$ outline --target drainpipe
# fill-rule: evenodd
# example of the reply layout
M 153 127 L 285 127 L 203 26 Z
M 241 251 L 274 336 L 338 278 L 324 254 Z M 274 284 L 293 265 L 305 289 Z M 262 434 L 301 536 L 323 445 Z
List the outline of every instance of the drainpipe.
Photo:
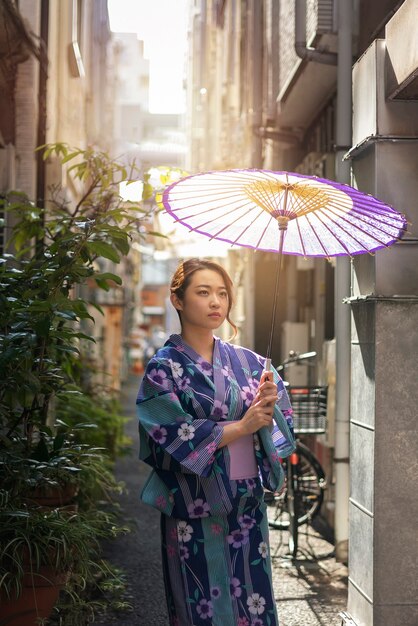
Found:
M 330 65 L 337 65 L 337 54 L 323 50 L 308 47 L 306 41 L 306 19 L 307 15 L 306 0 L 295 0 L 295 50 L 298 56 L 302 59 Z
M 48 69 L 48 52 L 49 30 L 49 0 L 41 0 L 41 6 L 40 29 L 40 63 L 39 76 L 38 101 L 37 147 L 46 144 L 47 113 L 47 91 Z M 45 192 L 46 164 L 41 150 L 36 153 L 37 170 L 36 175 L 36 200 L 39 207 L 45 207 Z
M 349 431 L 351 362 L 351 314 L 350 307 L 343 303 L 343 299 L 350 296 L 351 278 L 351 262 L 349 257 L 338 257 L 336 262 L 335 283 L 335 324 L 336 346 L 336 408 L 334 470 L 336 488 L 335 503 L 335 527 L 336 559 L 345 563 L 348 558 L 348 535 L 349 531 L 348 520 L 349 496 Z M 353 0 L 338 0 L 338 54 L 336 132 L 336 178 L 338 182 L 350 184 L 350 163 L 343 160 L 344 152 L 352 142 L 352 34 Z
M 254 131 L 252 135 L 252 144 L 251 167 L 256 168 L 262 168 L 262 140 L 261 136 L 257 131 L 262 125 L 263 76 L 263 13 L 262 3 L 257 0 L 253 0 L 252 5 L 252 21 L 253 26 L 252 39 L 252 47 L 253 77 L 252 86 L 253 84 L 252 103 L 253 110 L 252 113 L 252 127 Z
M 207 169 L 208 163 L 207 159 L 209 139 L 208 128 L 208 108 L 209 104 L 208 99 L 208 90 L 211 86 L 208 84 L 209 76 L 207 65 L 207 43 L 206 22 L 207 4 L 206 0 L 201 0 L 200 7 L 200 51 L 198 95 L 199 117 L 199 125 L 203 132 L 203 137 L 199 137 L 199 147 L 198 168 L 202 170 Z

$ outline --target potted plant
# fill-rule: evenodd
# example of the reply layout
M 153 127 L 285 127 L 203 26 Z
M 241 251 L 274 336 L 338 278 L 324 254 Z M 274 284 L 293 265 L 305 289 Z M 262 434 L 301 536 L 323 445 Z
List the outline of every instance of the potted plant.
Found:
M 30 626 L 49 616 L 58 598 L 60 590 L 65 586 L 87 577 L 92 564 L 92 554 L 99 547 L 95 526 L 81 515 L 63 515 L 59 509 L 42 510 L 26 507 L 23 503 L 18 509 L 15 503 L 9 503 L 0 513 L 0 576 L 2 583 L 0 589 L 0 614 L 6 623 L 15 626 Z
M 27 504 L 54 507 L 67 505 L 73 501 L 79 490 L 79 482 L 78 475 L 81 470 L 72 448 L 65 445 L 66 441 L 62 432 L 54 436 L 46 435 L 40 431 L 38 442 L 32 448 L 28 448 L 25 442 L 16 437 L 9 440 L 7 447 L 0 448 L 0 477 L 3 488 L 8 490 L 12 499 L 15 495 L 24 498 Z

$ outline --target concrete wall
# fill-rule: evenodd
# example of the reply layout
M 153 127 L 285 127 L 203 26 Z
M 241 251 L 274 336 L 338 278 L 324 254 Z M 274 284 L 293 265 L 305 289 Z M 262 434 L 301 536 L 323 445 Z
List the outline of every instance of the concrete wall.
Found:
M 384 69 L 387 56 L 385 42 L 381 40 L 373 43 L 354 68 L 354 140 L 366 148 L 354 153 L 353 166 L 354 180 L 359 189 L 372 194 L 404 213 L 412 225 L 402 241 L 389 249 L 377 252 L 375 257 L 360 257 L 354 263 L 352 313 L 352 376 L 350 465 L 351 469 L 349 584 L 348 608 L 357 625 L 366 626 L 412 626 L 418 623 L 417 545 L 416 534 L 418 474 L 417 470 L 418 446 L 418 389 L 416 382 L 418 343 L 418 208 L 418 102 L 389 102 L 385 97 Z

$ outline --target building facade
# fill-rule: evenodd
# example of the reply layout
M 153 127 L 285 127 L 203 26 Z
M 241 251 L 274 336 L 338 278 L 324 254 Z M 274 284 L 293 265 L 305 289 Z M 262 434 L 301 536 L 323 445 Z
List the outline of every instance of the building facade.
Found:
M 417 438 L 416 387 L 410 378 L 416 369 L 417 340 L 417 211 L 416 202 L 418 115 L 417 102 L 418 42 L 417 0 L 394 1 L 268 0 L 194 0 L 190 19 L 189 127 L 191 171 L 250 167 L 292 171 L 348 182 L 388 203 L 404 213 L 413 226 L 400 243 L 373 256 L 366 255 L 343 267 L 334 261 L 287 258 L 277 320 L 282 331 L 276 342 L 275 363 L 284 358 L 288 348 L 317 351 L 316 383 L 328 383 L 328 433 L 311 443 L 326 467 L 328 480 L 327 513 L 335 528 L 337 556 L 345 561 L 349 549 L 349 587 L 348 610 L 354 623 L 362 626 L 411 625 L 417 622 L 416 566 L 417 554 L 413 528 L 417 513 L 414 495 L 418 484 L 413 472 Z M 269 324 L 265 294 L 272 292 L 273 255 L 257 253 L 245 262 L 246 253 L 242 253 L 245 275 L 252 277 L 251 301 L 244 309 L 244 326 L 252 325 L 255 350 L 264 352 Z
M 48 143 L 63 142 L 81 150 L 90 146 L 115 155 L 115 95 L 118 69 L 117 47 L 110 30 L 107 1 L 63 0 L 59 2 L 35 0 L 3 0 L 0 9 L 0 109 L 1 115 L 0 128 L 2 139 L 0 147 L 0 193 L 15 190 L 25 192 L 29 198 L 41 206 L 48 202 L 50 187 L 56 185 L 61 186 L 69 200 L 77 202 L 83 191 L 72 186 L 66 172 L 66 167 L 51 157 L 45 162 L 36 147 Z M 125 370 L 124 338 L 132 291 L 126 280 L 124 289 L 111 289 L 104 299 L 98 289 L 89 288 L 88 299 L 99 302 L 104 312 L 103 316 L 92 308 L 97 323 L 92 331 L 97 342 L 91 355 L 96 364 L 100 364 L 102 384 L 118 389 Z M 123 275 L 133 275 L 129 260 L 122 262 L 116 271 Z M 105 261 L 103 271 L 116 270 Z M 1 235 L 7 234 L 7 227 Z

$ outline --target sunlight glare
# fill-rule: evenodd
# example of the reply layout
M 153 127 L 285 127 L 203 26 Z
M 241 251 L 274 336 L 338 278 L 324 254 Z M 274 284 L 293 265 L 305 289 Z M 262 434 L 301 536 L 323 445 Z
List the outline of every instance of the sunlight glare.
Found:
M 187 41 L 187 20 L 188 0 L 120 0 L 108 0 L 108 7 L 111 30 L 115 32 L 134 32 L 138 34 L 138 38 L 144 41 L 145 56 L 150 60 L 150 102 L 149 107 L 151 113 L 185 113 L 185 95 L 183 86 L 185 69 Z

